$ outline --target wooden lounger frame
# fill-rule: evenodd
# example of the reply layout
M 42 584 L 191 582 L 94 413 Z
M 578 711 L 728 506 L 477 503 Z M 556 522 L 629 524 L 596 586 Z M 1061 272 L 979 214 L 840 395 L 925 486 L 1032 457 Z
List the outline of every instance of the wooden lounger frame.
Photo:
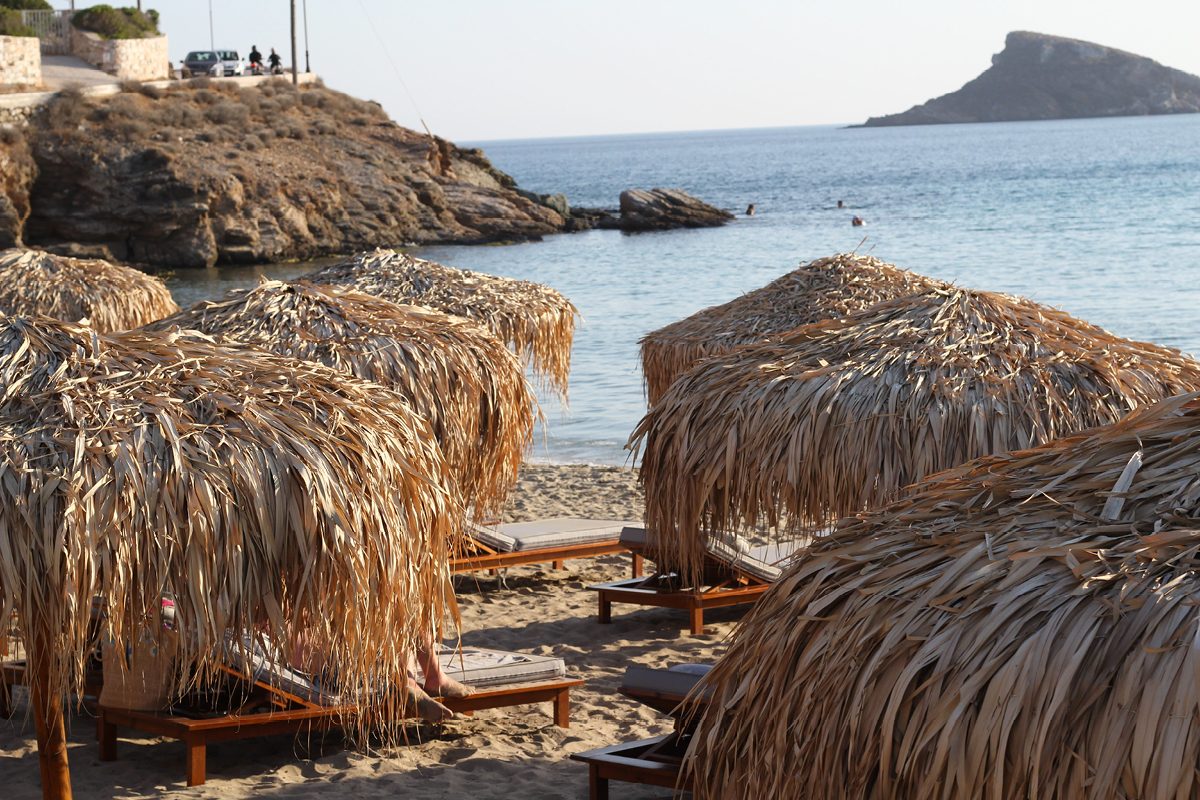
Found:
M 354 709 L 318 705 L 261 681 L 250 681 L 241 673 L 226 667 L 220 668 L 230 676 L 245 682 L 250 688 L 239 707 L 229 714 L 209 717 L 186 716 L 180 713 L 135 711 L 96 705 L 100 761 L 115 761 L 118 728 L 128 728 L 183 741 L 187 747 L 186 778 L 188 786 L 204 785 L 206 777 L 206 751 L 208 743 L 283 734 L 297 734 L 345 727 L 356 719 Z M 553 720 L 558 727 L 569 728 L 570 689 L 584 685 L 583 679 L 559 679 L 478 688 L 474 694 L 464 698 L 439 698 L 439 702 L 458 714 L 471 715 L 477 710 L 546 702 L 553 703 Z M 24 664 L 3 664 L 4 699 L 9 697 L 8 686 L 24 684 Z M 256 711 L 267 706 L 272 707 L 266 712 Z
M 611 607 L 613 602 L 687 610 L 689 614 L 690 633 L 697 636 L 704 633 L 704 610 L 756 602 L 771 584 L 748 573 L 731 566 L 710 555 L 706 555 L 705 575 L 701 587 L 681 588 L 676 585 L 673 576 L 657 572 L 643 579 L 630 579 L 587 587 L 598 593 L 598 621 L 602 624 L 611 623 Z M 638 557 L 653 559 L 653 554 L 639 546 L 626 543 L 626 547 Z
M 678 753 L 686 748 L 686 739 L 692 728 L 686 724 L 693 719 L 692 713 L 703 706 L 704 700 L 695 701 L 685 708 L 685 697 L 653 692 L 643 692 L 621 688 L 621 693 L 626 695 L 675 718 L 676 729 L 673 733 L 642 740 L 614 745 L 573 754 L 570 758 L 589 764 L 589 800 L 609 800 L 609 780 L 615 780 L 687 791 L 693 791 L 693 783 L 690 776 L 681 780 L 682 758 Z
M 630 549 L 617 539 L 547 548 L 508 552 L 499 551 L 484 544 L 468 534 L 462 553 L 450 558 L 451 573 L 461 573 L 487 569 L 493 571 L 512 566 L 545 563 L 552 563 L 555 570 L 565 569 L 565 560 L 624 552 Z M 641 554 L 633 553 L 632 575 L 638 577 L 643 576 L 643 559 Z

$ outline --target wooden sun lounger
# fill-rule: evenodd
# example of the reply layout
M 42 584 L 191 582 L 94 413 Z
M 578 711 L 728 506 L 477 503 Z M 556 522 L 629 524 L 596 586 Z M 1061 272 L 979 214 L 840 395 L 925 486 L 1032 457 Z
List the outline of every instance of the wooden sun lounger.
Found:
M 612 603 L 621 603 L 687 610 L 689 614 L 690 633 L 697 636 L 704 633 L 704 610 L 756 602 L 770 586 L 770 582 L 708 555 L 702 584 L 697 587 L 681 587 L 676 576 L 658 571 L 643 579 L 630 579 L 587 587 L 598 593 L 598 621 L 602 624 L 611 623 Z M 653 560 L 654 554 L 651 548 L 643 544 L 626 540 L 623 545 L 636 555 Z
M 628 548 L 616 537 L 601 541 L 506 552 L 490 546 L 468 533 L 464 534 L 465 540 L 459 548 L 459 553 L 450 559 L 451 573 L 461 573 L 482 570 L 490 570 L 494 573 L 509 566 L 549 563 L 557 570 L 565 569 L 565 560 L 626 552 Z M 633 553 L 632 576 L 637 577 L 643 576 L 643 560 L 640 553 Z
M 165 712 L 134 711 L 107 707 L 91 703 L 97 714 L 97 732 L 100 761 L 115 761 L 118 728 L 127 728 L 182 741 L 187 747 L 186 778 L 188 787 L 205 784 L 207 744 L 216 742 L 282 734 L 297 734 L 345 727 L 356 720 L 356 712 L 350 708 L 319 705 L 260 681 L 250 681 L 240 673 L 227 667 L 220 667 L 231 679 L 246 684 L 249 690 L 239 696 L 239 706 L 230 713 L 196 711 L 177 707 Z M 447 698 L 438 700 L 456 713 L 471 716 L 478 710 L 547 702 L 551 702 L 554 722 L 558 727 L 569 728 L 570 689 L 584 685 L 583 679 L 557 679 L 479 688 L 467 698 Z M 3 664 L 4 699 L 9 698 L 8 687 L 25 683 L 25 666 L 23 661 Z M 88 687 L 98 697 L 103 680 L 97 673 L 94 682 L 90 674 Z M 11 705 L 0 708 L 7 718 L 11 714 Z
M 187 749 L 186 778 L 188 787 L 205 784 L 207 744 L 216 742 L 281 734 L 297 734 L 345 727 L 356 720 L 356 713 L 350 708 L 318 705 L 256 680 L 251 695 L 233 714 L 189 715 L 177 711 L 157 712 L 134 711 L 97 706 L 100 761 L 116 760 L 117 728 L 128 728 L 183 741 Z M 550 701 L 553 705 L 553 718 L 556 726 L 569 728 L 570 688 L 583 686 L 584 680 L 562 678 L 551 680 L 482 688 L 466 698 L 447 698 L 438 700 L 456 713 L 471 715 L 477 710 L 521 705 Z M 275 706 L 266 711 L 254 712 L 265 704 Z M 231 674 L 245 680 L 239 673 L 223 668 Z
M 668 734 L 572 754 L 571 758 L 589 765 L 589 800 L 609 800 L 609 781 L 613 780 L 661 787 L 683 791 L 693 791 L 691 776 L 681 779 L 682 765 L 692 731 L 691 714 L 702 707 L 706 700 L 696 700 L 685 706 L 686 696 L 656 692 L 643 692 L 622 688 L 621 693 L 675 718 L 675 731 Z
M 26 662 L 22 660 L 0 663 L 0 718 L 6 719 L 11 718 L 13 712 L 11 687 L 25 685 L 26 675 Z M 85 675 L 85 683 L 84 690 L 85 696 L 98 697 L 103 681 L 102 674 L 97 670 L 90 669 Z

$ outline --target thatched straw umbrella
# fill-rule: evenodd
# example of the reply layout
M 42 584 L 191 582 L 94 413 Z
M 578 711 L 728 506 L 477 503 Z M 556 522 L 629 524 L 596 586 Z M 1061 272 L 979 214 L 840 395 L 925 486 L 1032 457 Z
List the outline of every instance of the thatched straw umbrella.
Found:
M 525 364 L 531 366 L 536 376 L 566 400 L 570 360 L 577 310 L 566 298 L 552 288 L 534 282 L 504 278 L 448 267 L 389 250 L 376 249 L 306 274 L 301 279 L 320 284 L 347 285 L 396 303 L 420 305 L 471 319 L 485 326 L 515 350 Z
M 840 254 L 806 263 L 763 287 L 745 294 L 725 304 L 711 307 L 645 335 L 639 342 L 643 373 L 649 405 L 654 406 L 675 380 L 701 360 L 808 324 L 844 316 L 882 301 L 916 293 L 936 287 L 947 288 L 947 284 L 896 267 L 877 258 L 852 254 Z
M 41 315 L 70 322 L 88 320 L 91 327 L 100 332 L 130 330 L 179 310 L 162 280 L 132 268 L 114 265 L 102 260 L 78 259 L 23 249 L 0 250 L 0 312 L 16 315 Z
M 400 393 L 429 421 L 464 496 L 483 516 L 497 513 L 513 483 L 525 452 L 532 440 L 536 401 L 516 357 L 492 333 L 466 319 L 419 307 L 398 305 L 346 287 L 319 286 L 306 282 L 261 281 L 256 288 L 231 291 L 219 300 L 201 303 L 145 327 L 149 330 L 193 329 L 232 342 L 251 344 L 285 356 L 320 362 L 360 378 L 387 385 Z
M 84 327 L 38 318 L 0 317 L 0 619 L 15 610 L 31 656 L 30 684 L 46 797 L 69 796 L 60 699 L 69 686 L 82 688 L 83 664 L 94 642 L 89 630 L 91 598 L 100 597 L 107 608 L 107 630 L 121 647 L 143 634 L 158 639 L 162 631 L 146 614 L 164 592 L 172 594 L 188 635 L 179 637 L 177 660 L 193 676 L 212 669 L 226 631 L 249 631 L 288 654 L 288 629 L 304 625 L 329 646 L 329 658 L 350 697 L 382 683 L 405 687 L 406 656 L 440 624 L 448 599 L 447 543 L 462 522 L 458 499 L 443 488 L 450 479 L 428 426 L 398 395 L 320 365 L 166 335 L 134 332 L 104 336 Z M 390 694 L 376 701 L 390 705 L 402 700 Z
M 690 753 L 697 798 L 996 798 L 1193 798 L 1200 794 L 1200 512 L 1200 395 L 1190 394 L 1138 410 L 1120 422 L 1023 452 L 987 458 L 930 479 L 887 510 L 867 514 L 813 544 L 758 603 L 707 680 L 715 691 Z
M 806 533 L 832 519 L 883 505 L 903 487 L 925 476 L 984 455 L 1027 448 L 1082 429 L 1115 421 L 1137 406 L 1200 387 L 1200 365 L 1175 350 L 1119 338 L 1063 312 L 1016 297 L 949 288 L 887 301 L 843 318 L 798 328 L 793 332 L 704 361 L 674 383 L 633 434 L 645 451 L 640 477 L 646 487 L 648 529 L 659 534 L 665 557 L 685 568 L 700 568 L 706 531 L 750 529 L 763 522 L 794 534 Z

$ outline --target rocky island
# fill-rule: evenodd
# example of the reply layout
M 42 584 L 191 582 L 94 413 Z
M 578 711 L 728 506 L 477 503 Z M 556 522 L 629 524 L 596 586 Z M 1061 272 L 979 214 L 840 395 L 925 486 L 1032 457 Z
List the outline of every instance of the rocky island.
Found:
M 1084 41 L 1021 31 L 1008 34 L 1004 50 L 993 56 L 991 67 L 959 90 L 931 100 L 901 113 L 869 119 L 862 127 L 1148 115 L 1200 112 L 1200 78 L 1141 56 Z

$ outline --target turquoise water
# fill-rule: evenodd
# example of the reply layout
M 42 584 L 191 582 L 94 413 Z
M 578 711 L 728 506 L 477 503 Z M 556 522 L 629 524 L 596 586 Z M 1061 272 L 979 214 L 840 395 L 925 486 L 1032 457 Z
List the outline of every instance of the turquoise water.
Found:
M 555 462 L 628 463 L 622 447 L 645 409 L 635 343 L 645 332 L 763 285 L 804 261 L 857 249 L 923 274 L 973 287 L 1021 294 L 1065 310 L 1122 335 L 1200 353 L 1200 115 L 1187 116 L 867 129 L 818 127 L 472 143 L 531 192 L 565 192 L 573 205 L 612 208 L 624 188 L 680 188 L 739 215 L 753 202 L 758 212 L 721 228 L 634 234 L 600 231 L 552 236 L 541 242 L 506 247 L 423 247 L 414 254 L 460 268 L 548 283 L 566 294 L 584 315 L 573 353 L 569 412 L 545 399 L 549 428 L 534 457 Z M 249 271 L 232 269 L 178 274 L 170 282 L 181 303 L 212 296 L 255 279 Z M 294 264 L 255 269 L 285 279 L 304 270 Z M 867 219 L 866 228 L 850 227 L 854 214 Z

